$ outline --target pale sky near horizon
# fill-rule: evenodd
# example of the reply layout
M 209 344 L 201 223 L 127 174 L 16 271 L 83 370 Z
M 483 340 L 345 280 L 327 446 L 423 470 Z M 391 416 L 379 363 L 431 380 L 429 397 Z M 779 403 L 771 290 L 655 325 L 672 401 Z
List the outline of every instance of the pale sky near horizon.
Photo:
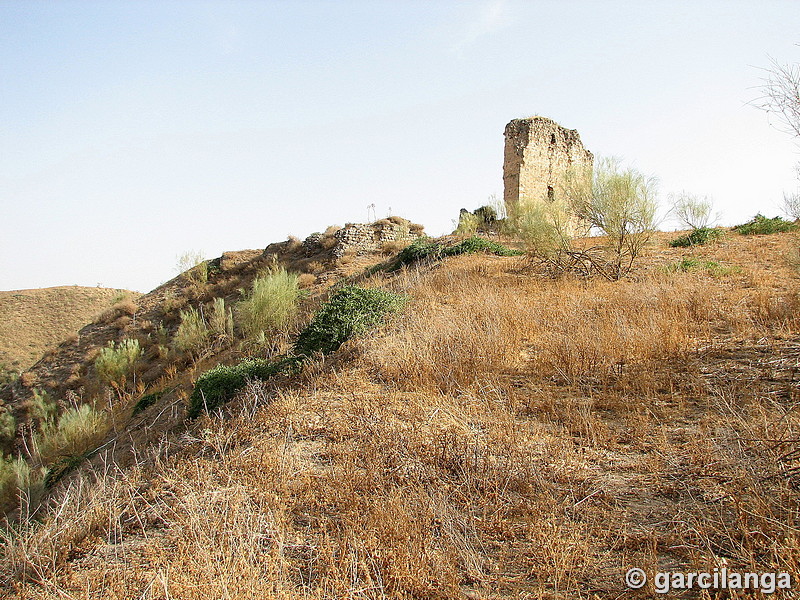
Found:
M 502 191 L 503 128 L 510 119 L 539 113 L 578 131 L 586 147 L 599 156 L 617 156 L 660 181 L 661 200 L 682 190 L 713 197 L 723 225 L 743 222 L 759 211 L 774 217 L 784 192 L 798 188 L 793 166 L 800 158 L 795 140 L 771 127 L 768 116 L 749 105 L 771 59 L 795 64 L 800 56 L 800 1 L 656 1 L 315 2 L 57 2 L 0 0 L 0 257 L 0 290 L 75 284 L 149 290 L 175 275 L 176 256 L 195 249 L 212 259 L 226 250 L 261 248 L 292 235 L 302 238 L 329 225 L 367 221 L 367 206 L 374 202 L 378 218 L 393 213 L 423 224 L 431 236 L 450 232 L 461 208 L 474 209 Z

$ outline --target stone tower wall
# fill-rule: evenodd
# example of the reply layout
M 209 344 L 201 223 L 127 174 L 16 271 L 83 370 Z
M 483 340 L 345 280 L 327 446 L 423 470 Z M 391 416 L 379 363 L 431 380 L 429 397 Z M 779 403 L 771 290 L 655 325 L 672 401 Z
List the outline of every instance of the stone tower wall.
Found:
M 567 171 L 574 166 L 592 167 L 593 161 L 593 154 L 584 148 L 577 131 L 564 128 L 553 121 L 544 117 L 533 117 L 524 119 L 515 119 L 508 123 L 505 130 L 504 171 L 504 202 L 510 212 L 521 203 L 551 201 L 564 197 L 564 182 Z

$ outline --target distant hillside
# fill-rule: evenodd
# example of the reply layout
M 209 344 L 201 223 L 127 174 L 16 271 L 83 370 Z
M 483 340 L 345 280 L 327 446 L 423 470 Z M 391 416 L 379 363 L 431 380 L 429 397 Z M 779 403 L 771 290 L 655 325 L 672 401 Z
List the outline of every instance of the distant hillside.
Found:
M 47 349 L 56 345 L 88 323 L 100 312 L 109 307 L 119 296 L 138 297 L 138 293 L 115 289 L 72 286 L 10 291 L 0 291 L 0 368 L 26 369 L 33 365 Z

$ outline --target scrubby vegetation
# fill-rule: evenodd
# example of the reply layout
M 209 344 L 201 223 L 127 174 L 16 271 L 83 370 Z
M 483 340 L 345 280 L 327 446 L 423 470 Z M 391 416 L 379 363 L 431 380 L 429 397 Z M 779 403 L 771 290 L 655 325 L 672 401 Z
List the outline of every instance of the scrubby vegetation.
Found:
M 102 437 L 106 432 L 107 422 L 104 416 L 87 404 L 66 409 L 59 417 L 46 420 L 34 439 L 34 447 L 37 458 L 43 465 L 48 465 L 65 456 L 81 456 L 87 451 L 96 447 Z
M 207 282 L 209 271 L 208 264 L 201 251 L 190 250 L 178 256 L 176 263 L 176 271 L 180 274 L 189 282 L 193 284 L 203 284 Z
M 624 571 L 632 565 L 687 571 L 725 567 L 764 572 L 797 569 L 796 505 L 800 502 L 796 442 L 800 436 L 795 375 L 800 308 L 795 272 L 780 257 L 794 247 L 793 235 L 767 239 L 730 235 L 723 243 L 687 251 L 668 247 L 666 234 L 641 249 L 634 277 L 543 278 L 526 257 L 486 258 L 504 247 L 483 240 L 417 243 L 404 269 L 365 275 L 363 262 L 349 271 L 359 286 L 332 283 L 348 272 L 322 273 L 310 298 L 300 301 L 282 351 L 241 340 L 244 332 L 230 328 L 240 289 L 250 290 L 269 260 L 257 260 L 239 273 L 211 271 L 204 296 L 174 294 L 206 318 L 209 351 L 188 355 L 170 349 L 181 323 L 167 320 L 161 308 L 170 291 L 162 291 L 157 310 L 140 301 L 134 329 L 104 348 L 117 350 L 125 335 L 137 335 L 142 350 L 134 372 L 159 367 L 157 375 L 119 394 L 92 382 L 96 358 L 86 346 L 69 350 L 84 360 L 78 373 L 86 386 L 58 396 L 49 380 L 59 373 L 37 371 L 26 389 L 33 393 L 18 446 L 29 448 L 28 461 L 5 458 L 0 464 L 0 500 L 14 507 L 13 526 L 0 530 L 0 595 L 22 598 L 217 598 L 596 598 L 625 598 Z M 577 250 L 596 241 L 569 239 Z
M 94 363 L 95 369 L 99 379 L 115 387 L 124 387 L 126 379 L 131 373 L 141 355 L 141 348 L 137 339 L 126 339 L 119 343 L 110 342 L 106 347 L 101 350 Z
M 724 235 L 723 229 L 702 227 L 694 229 L 687 234 L 674 239 L 670 241 L 670 247 L 688 247 L 706 244 L 717 240 Z
M 202 374 L 198 379 L 189 401 L 188 417 L 195 418 L 203 411 L 214 410 L 229 400 L 250 380 L 265 380 L 281 372 L 290 373 L 300 368 L 304 359 L 319 353 L 326 354 L 337 350 L 344 342 L 378 325 L 386 314 L 399 310 L 405 301 L 402 297 L 385 290 L 359 288 L 354 285 L 338 290 L 320 309 L 306 328 L 300 335 L 294 347 L 294 355 L 276 360 L 254 359 L 245 360 L 232 366 L 220 365 Z
M 752 219 L 746 223 L 733 227 L 733 231 L 743 235 L 764 235 L 789 232 L 798 230 L 799 226 L 795 223 L 786 220 L 779 216 L 773 218 L 769 218 L 759 213 Z
M 463 254 L 480 253 L 488 253 L 500 256 L 513 256 L 523 254 L 520 252 L 506 247 L 499 243 L 479 237 L 473 236 L 454 245 L 446 245 L 427 238 L 420 238 L 402 250 L 388 268 L 390 272 L 409 265 L 425 260 L 436 260 Z
M 187 413 L 188 418 L 193 419 L 200 415 L 204 411 L 212 411 L 231 399 L 245 384 L 249 380 L 260 380 L 267 379 L 283 371 L 291 370 L 297 362 L 289 359 L 277 361 L 269 361 L 262 359 L 249 359 L 232 366 L 220 365 L 204 373 L 198 378 L 191 396 Z
M 345 342 L 354 336 L 361 334 L 379 324 L 386 314 L 402 309 L 405 300 L 402 296 L 386 290 L 349 286 L 336 291 L 333 295 L 320 309 L 309 324 L 299 336 L 294 346 L 294 353 L 298 356 L 311 356 L 316 353 L 326 354 L 335 351 Z
M 564 198 L 549 202 L 520 203 L 511 210 L 504 224 L 505 232 L 522 240 L 532 261 L 554 276 L 573 275 L 588 277 L 599 275 L 611 280 L 618 280 L 628 275 L 638 257 L 655 232 L 657 203 L 655 178 L 646 176 L 633 168 L 624 168 L 615 159 L 603 159 L 598 162 L 593 170 L 578 169 L 568 173 Z M 576 245 L 576 239 L 585 237 L 594 229 L 604 235 L 596 246 Z
M 704 271 L 713 276 L 720 277 L 734 274 L 742 271 L 736 266 L 729 266 L 723 265 L 716 261 L 703 260 L 693 257 L 685 257 L 678 262 L 667 265 L 665 269 L 668 272 L 681 272 Z
M 210 334 L 209 328 L 201 312 L 193 307 L 180 312 L 180 323 L 173 340 L 174 345 L 178 350 L 191 353 L 196 352 L 204 348 L 208 342 Z
M 282 268 L 278 268 L 273 271 L 254 279 L 250 293 L 237 305 L 237 313 L 240 325 L 246 337 L 252 340 L 258 340 L 262 342 L 273 332 L 287 325 L 296 311 L 298 300 L 301 294 L 298 284 L 298 274 L 290 273 Z

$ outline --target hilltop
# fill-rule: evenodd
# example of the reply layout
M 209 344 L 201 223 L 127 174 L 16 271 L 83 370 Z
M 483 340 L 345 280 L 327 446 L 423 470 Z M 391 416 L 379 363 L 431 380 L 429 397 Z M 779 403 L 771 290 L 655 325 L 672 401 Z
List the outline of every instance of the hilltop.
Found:
M 123 297 L 136 298 L 140 293 L 123 290 L 97 287 L 61 286 L 47 288 L 6 291 L 0 291 L 0 366 L 5 366 L 6 370 L 24 371 L 33 365 L 47 349 L 55 346 L 77 331 L 95 316 Z
M 106 435 L 55 480 L 36 522 L 5 539 L 0 583 L 21 598 L 220 598 L 501 598 L 647 597 L 625 589 L 622 577 L 628 568 L 695 571 L 725 565 L 730 569 L 797 572 L 800 555 L 796 517 L 800 501 L 796 441 L 800 436 L 796 371 L 800 350 L 800 308 L 795 233 L 748 237 L 728 231 L 716 242 L 688 248 L 668 247 L 675 234 L 657 234 L 625 280 L 551 276 L 531 260 L 486 242 L 448 238 L 397 253 L 409 241 L 359 253 L 337 252 L 325 233 L 307 243 L 291 240 L 209 262 L 206 281 L 185 274 L 84 328 L 74 346 L 64 345 L 3 397 L 22 418 L 39 383 L 54 396 L 103 398 L 96 376 L 95 350 L 127 336 L 147 347 L 136 379 L 94 405 L 116 419 Z M 309 355 L 298 369 L 251 380 L 218 409 L 186 420 L 194 383 L 216 364 L 237 365 L 247 356 L 273 361 L 296 350 L 298 337 L 337 291 L 353 285 L 406 299 L 382 324 L 330 351 Z M 189 307 L 210 307 L 217 297 L 236 308 L 253 281 L 280 266 L 305 275 L 297 315 L 277 336 L 252 348 L 218 340 L 192 355 L 157 349 L 172 344 Z M 399 256 L 427 256 L 400 266 Z M 493 238 L 516 248 L 515 240 Z

